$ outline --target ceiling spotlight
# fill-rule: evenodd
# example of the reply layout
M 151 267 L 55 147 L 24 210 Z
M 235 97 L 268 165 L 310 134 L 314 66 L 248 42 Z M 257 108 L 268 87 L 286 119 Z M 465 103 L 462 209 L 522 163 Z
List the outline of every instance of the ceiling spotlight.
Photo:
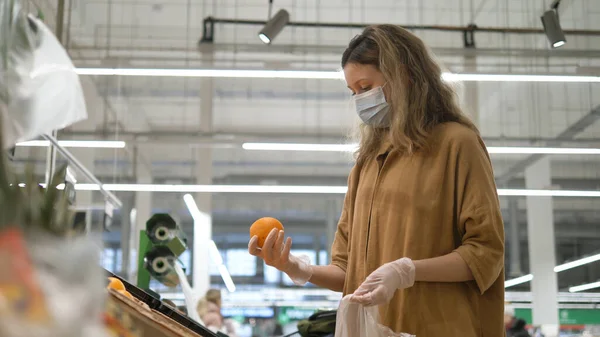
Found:
M 282 30 L 289 22 L 289 13 L 285 9 L 281 9 L 266 23 L 264 27 L 259 33 L 259 37 L 264 44 L 270 44 L 273 40 Z
M 554 48 L 558 48 L 566 44 L 566 39 L 563 31 L 560 25 L 558 14 L 558 7 L 559 1 L 555 1 L 555 3 L 550 10 L 546 11 L 541 18 L 541 19 L 545 33 L 553 49 Z

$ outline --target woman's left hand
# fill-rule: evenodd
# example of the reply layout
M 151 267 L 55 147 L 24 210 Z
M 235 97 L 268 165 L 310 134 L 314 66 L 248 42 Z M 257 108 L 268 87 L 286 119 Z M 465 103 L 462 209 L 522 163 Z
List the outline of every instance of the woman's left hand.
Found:
M 379 305 L 388 303 L 393 297 L 396 290 L 412 287 L 415 280 L 415 266 L 412 260 L 408 258 L 404 258 L 385 264 L 370 274 L 357 290 L 350 296 L 349 300 L 367 306 Z

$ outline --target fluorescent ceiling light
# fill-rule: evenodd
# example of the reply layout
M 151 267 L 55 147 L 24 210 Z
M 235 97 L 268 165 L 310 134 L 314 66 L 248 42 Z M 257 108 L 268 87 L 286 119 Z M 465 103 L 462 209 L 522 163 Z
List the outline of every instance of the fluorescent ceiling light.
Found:
M 598 261 L 600 261 L 600 253 L 595 255 L 586 257 L 573 261 L 562 264 L 554 267 L 554 272 L 558 273 L 564 271 L 577 267 Z M 505 288 L 511 287 L 513 286 L 531 281 L 533 277 L 532 273 L 527 275 L 523 276 L 513 279 L 505 281 Z M 581 290 L 587 290 L 586 288 Z M 573 293 L 574 291 L 569 290 Z
M 241 69 L 237 70 L 233 69 L 177 69 L 125 68 L 77 68 L 76 71 L 79 75 L 107 75 L 130 76 L 151 76 L 174 77 L 205 77 L 228 78 L 277 78 L 300 79 L 335 79 L 339 80 L 343 79 L 343 74 L 338 71 L 314 71 L 292 70 L 261 70 Z
M 499 196 L 523 196 L 546 197 L 600 197 L 600 190 L 591 190 L 587 191 L 577 190 L 547 190 L 525 189 L 497 189 Z
M 290 185 L 185 185 L 163 184 L 102 184 L 103 188 L 107 191 L 120 192 L 154 192 L 177 193 L 253 193 L 306 194 L 345 194 L 347 190 L 347 186 L 324 186 L 314 185 L 310 186 Z M 595 191 L 575 190 L 545 190 L 523 189 L 497 189 L 499 196 L 525 196 L 548 197 L 600 197 L 600 190 Z M 98 191 L 100 187 L 96 184 L 76 184 L 74 189 L 85 191 Z M 64 189 L 64 184 L 57 185 L 57 189 Z M 25 183 L 20 183 L 19 186 L 24 187 Z M 194 215 L 190 209 L 193 217 Z
M 126 144 L 124 141 L 110 141 L 88 140 L 59 140 L 58 142 L 62 147 L 69 148 L 125 148 Z M 16 144 L 16 146 L 25 147 L 46 147 L 50 146 L 50 142 L 46 140 L 33 140 L 31 141 L 21 142 Z
M 590 256 L 573 261 L 557 266 L 554 269 L 555 272 L 560 272 L 577 267 L 594 262 L 599 261 L 600 261 L 600 254 L 595 254 L 597 255 Z
M 345 194 L 347 190 L 347 186 L 323 186 L 315 185 L 311 186 L 289 185 L 181 185 L 159 184 L 104 184 L 103 188 L 108 191 L 131 192 L 164 192 L 187 193 L 274 193 L 297 194 Z M 498 189 L 499 195 L 508 196 L 540 196 L 563 197 L 600 197 L 600 191 L 551 190 L 513 189 Z M 100 190 L 97 184 L 78 184 L 75 186 L 77 190 Z
M 236 288 L 234 283 L 225 265 L 222 264 L 218 266 L 218 269 L 225 284 L 229 292 L 235 292 Z
M 293 143 L 267 143 L 247 142 L 242 144 L 242 148 L 246 150 L 281 151 L 294 151 L 337 152 L 352 152 L 357 150 L 358 144 L 327 144 Z M 600 155 L 600 148 L 563 148 L 541 147 L 497 147 L 491 146 L 486 148 L 490 154 L 545 154 L 568 155 Z
M 600 82 L 600 76 L 565 75 L 554 75 L 532 74 L 484 74 L 470 73 L 472 74 L 464 73 L 443 73 L 442 76 L 445 81 L 453 82 L 462 81 L 491 82 L 562 82 L 585 83 L 596 83 Z
M 529 274 L 524 276 L 523 276 L 513 279 L 505 281 L 505 288 L 507 288 L 520 284 L 524 283 L 529 282 L 533 279 L 533 275 Z
M 489 153 L 492 154 L 546 154 L 569 155 L 600 155 L 600 148 L 562 148 L 540 147 L 495 147 L 491 146 L 487 148 Z
M 195 221 L 199 221 L 202 218 L 200 210 L 199 210 L 195 201 L 192 195 L 188 194 L 183 195 L 183 199 L 192 217 Z M 76 189 L 80 188 L 76 185 Z M 105 183 L 104 188 L 106 188 L 106 184 Z M 86 184 L 89 185 L 95 185 L 93 184 Z
M 314 151 L 337 152 L 352 152 L 357 148 L 358 144 L 309 144 L 287 143 L 252 143 L 248 142 L 242 144 L 242 148 L 246 150 L 259 150 L 282 151 Z
M 214 240 L 210 240 L 209 243 L 209 252 L 212 258 L 216 265 L 220 265 L 223 264 L 223 260 Z
M 588 290 L 598 288 L 600 288 L 600 281 L 596 282 L 572 287 L 569 288 L 569 292 L 573 293 Z
M 166 192 L 189 193 L 281 193 L 304 194 L 346 194 L 347 186 L 307 186 L 285 185 L 182 185 L 160 184 L 104 184 L 103 188 L 108 191 L 135 192 Z M 76 184 L 76 190 L 100 190 L 97 184 Z
M 235 285 L 226 267 L 223 263 L 221 255 L 217 247 L 215 242 L 213 240 L 209 240 L 209 254 L 213 261 L 217 266 L 223 280 L 229 292 L 234 292 L 236 289 Z M 186 193 L 183 197 L 185 203 L 196 225 L 203 222 L 206 215 L 200 211 L 192 195 Z
M 80 75 L 117 76 L 147 76 L 170 77 L 205 77 L 228 78 L 278 78 L 301 79 L 333 79 L 340 80 L 344 78 L 343 73 L 339 71 L 282 70 L 236 69 L 169 69 L 147 68 L 76 68 L 76 72 Z M 568 82 L 589 83 L 600 82 L 600 76 L 593 76 L 558 74 L 553 75 L 533 74 L 489 74 L 467 73 L 442 73 L 443 80 L 454 82 L 459 81 L 507 82 Z

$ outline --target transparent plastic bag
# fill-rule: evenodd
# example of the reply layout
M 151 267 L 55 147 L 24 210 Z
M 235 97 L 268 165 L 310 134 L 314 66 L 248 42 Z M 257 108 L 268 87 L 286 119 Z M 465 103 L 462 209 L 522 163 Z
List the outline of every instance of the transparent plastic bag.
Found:
M 181 285 L 184 296 L 187 312 L 188 317 L 194 320 L 199 323 L 204 325 L 204 323 L 200 317 L 197 310 L 197 306 L 198 302 L 202 296 L 197 293 L 190 285 L 184 272 L 181 266 L 175 262 L 174 267 L 180 280 L 180 285 Z
M 345 296 L 341 302 L 338 311 L 336 321 L 335 337 L 414 337 L 413 335 L 402 333 L 396 333 L 379 323 L 379 314 L 377 306 L 367 307 L 360 304 L 349 301 L 349 296 Z
M 52 337 L 56 336 L 67 337 L 109 337 L 102 321 L 102 314 L 104 309 L 105 293 L 103 281 L 104 274 L 98 265 L 99 255 L 99 240 L 88 237 L 66 238 L 51 236 L 46 233 L 28 233 L 20 235 L 18 230 L 0 230 L 0 235 L 13 234 L 2 242 L 3 260 L 5 269 L 0 269 L 0 280 L 5 280 L 0 285 L 0 337 Z M 13 245 L 17 239 L 23 241 L 21 246 L 7 246 L 8 238 Z M 18 259 L 19 264 L 5 265 L 11 259 Z M 26 267 L 31 269 L 26 273 L 15 273 Z
M 0 105 L 4 121 L 2 134 L 5 148 L 13 147 L 15 143 L 32 139 L 57 129 L 61 129 L 87 118 L 87 113 L 82 88 L 74 66 L 66 51 L 47 26 L 41 21 L 31 15 L 27 16 L 19 6 L 19 1 L 2 1 L 0 7 L 0 76 Z

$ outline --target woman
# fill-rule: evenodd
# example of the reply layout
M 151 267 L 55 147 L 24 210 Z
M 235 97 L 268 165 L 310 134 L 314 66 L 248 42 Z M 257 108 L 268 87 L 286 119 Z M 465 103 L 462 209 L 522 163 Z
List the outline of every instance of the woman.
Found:
M 379 25 L 366 28 L 363 33 L 352 40 L 342 57 L 342 65 L 348 87 L 354 96 L 357 112 L 363 122 L 356 163 L 349 176 L 347 192 L 332 249 L 332 263 L 327 266 L 312 266 L 290 253 L 291 239 L 284 240 L 284 232 L 272 231 L 261 249 L 257 248 L 257 237 L 249 241 L 249 252 L 264 259 L 267 264 L 285 272 L 298 284 L 311 283 L 350 295 L 350 299 L 368 306 L 379 305 L 382 323 L 397 332 L 406 332 L 421 337 L 496 337 L 504 335 L 503 315 L 504 305 L 504 232 L 495 183 L 489 156 L 476 128 L 462 113 L 451 87 L 441 79 L 441 69 L 433 60 L 422 41 L 401 27 L 390 25 Z
M 201 298 L 197 304 L 197 309 L 198 315 L 206 327 L 215 332 L 223 330 L 223 318 L 220 312 L 220 308 L 213 302 L 209 301 L 205 298 Z
M 218 307 L 219 313 L 221 315 L 222 325 L 222 329 L 224 333 L 231 337 L 234 337 L 236 333 L 236 324 L 233 320 L 224 318 L 221 313 L 222 307 L 222 301 L 221 290 L 212 288 L 207 291 L 205 297 L 207 301 L 212 303 Z

